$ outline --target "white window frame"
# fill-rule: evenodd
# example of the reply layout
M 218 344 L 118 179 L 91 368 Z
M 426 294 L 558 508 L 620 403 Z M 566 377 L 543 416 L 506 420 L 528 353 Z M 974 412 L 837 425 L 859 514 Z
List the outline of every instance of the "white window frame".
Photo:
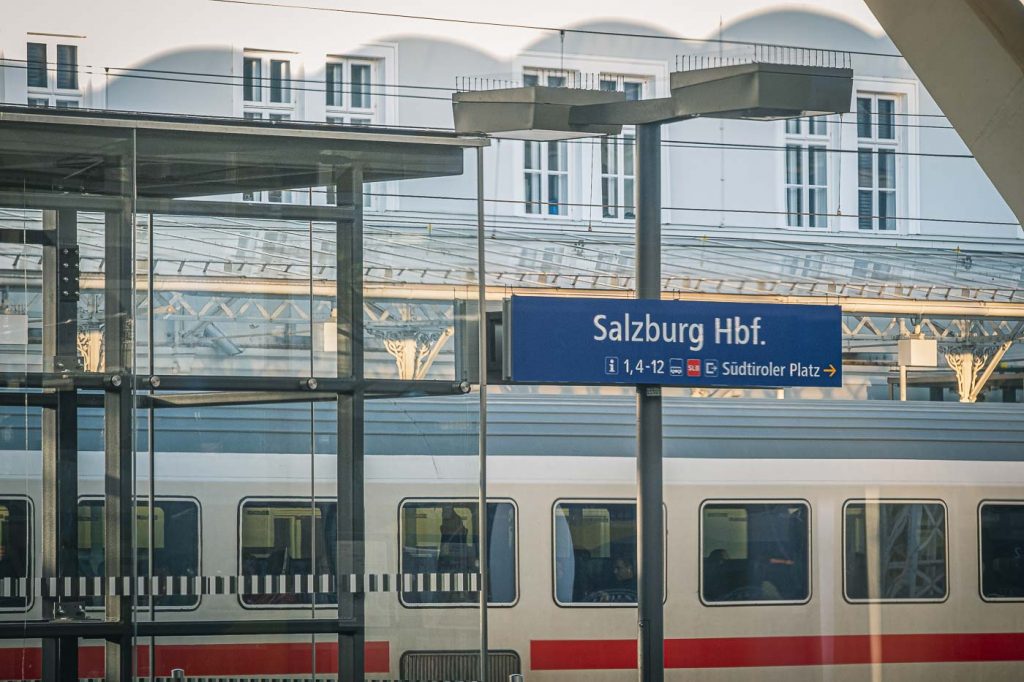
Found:
M 203 507 L 199 498 L 192 496 L 172 496 L 156 495 L 154 501 L 159 504 L 161 502 L 185 502 L 194 504 L 197 512 L 197 539 L 198 543 L 197 560 L 197 576 L 203 576 Z M 166 612 L 185 612 L 198 610 L 202 603 L 202 594 L 196 595 L 178 595 L 194 597 L 194 602 L 188 605 L 177 606 L 161 605 L 154 605 L 157 611 Z M 76 505 L 76 515 L 78 511 L 78 506 L 85 502 L 104 502 L 105 498 L 100 495 L 83 495 L 78 497 Z M 101 605 L 84 607 L 89 611 L 102 611 L 105 607 Z M 143 607 L 148 610 L 150 605 Z M 143 504 L 149 504 L 147 499 Z
M 569 218 L 571 211 L 571 187 L 573 175 L 573 165 L 570 158 L 570 145 L 564 140 L 525 141 L 520 145 L 519 184 L 521 195 L 521 213 L 526 216 L 541 216 L 549 218 Z M 578 87 L 580 76 L 579 71 L 563 69 L 532 67 L 523 69 L 523 83 L 551 87 Z M 551 201 L 550 184 L 553 180 L 558 183 L 561 196 L 556 204 Z M 553 147 L 561 168 L 551 168 L 549 161 Z M 528 197 L 527 187 L 535 182 L 538 194 L 534 197 Z M 536 164 L 528 167 L 527 160 L 535 160 Z
M 915 79 L 855 78 L 850 107 L 851 114 L 841 115 L 841 125 L 837 125 L 839 137 L 836 146 L 843 152 L 837 165 L 838 179 L 838 202 L 836 212 L 842 216 L 836 221 L 842 231 L 861 235 L 894 236 L 921 233 L 920 217 L 920 159 L 917 155 L 920 149 L 920 136 L 915 115 L 918 111 L 920 85 Z M 895 230 L 859 229 L 858 208 L 858 148 L 860 144 L 856 118 L 857 100 L 858 96 L 873 96 L 897 100 L 894 125 L 896 139 L 896 186 L 897 198 Z M 877 173 L 877 165 L 872 172 Z
M 62 36 L 29 33 L 25 37 L 25 65 L 26 103 L 33 106 L 56 108 L 80 108 L 84 105 L 86 76 L 82 66 L 82 48 L 80 38 L 73 36 Z M 46 67 L 47 83 L 45 87 L 28 85 L 28 43 L 42 43 L 46 49 Z M 76 56 L 75 72 L 76 78 L 76 88 L 58 88 L 57 59 L 59 46 L 67 46 L 75 48 Z
M 635 220 L 636 202 L 636 179 L 635 154 L 636 132 L 635 126 L 623 126 L 622 133 L 617 136 L 604 136 L 594 141 L 597 147 L 597 177 L 595 181 L 600 189 L 600 215 L 602 220 L 627 222 Z M 651 88 L 652 77 L 611 73 L 601 73 L 598 77 L 598 87 L 603 90 L 605 83 L 614 82 L 614 91 L 624 91 L 627 84 L 640 86 L 640 99 L 646 99 Z M 605 172 L 605 157 L 610 147 L 615 156 L 613 172 Z M 614 182 L 615 196 L 615 204 L 606 201 L 606 185 Z M 633 168 L 627 170 L 627 161 L 631 157 Z M 612 206 L 613 214 L 608 215 L 608 208 Z M 627 153 L 627 147 L 632 147 L 632 153 Z M 627 203 L 628 195 L 632 195 L 632 200 Z M 632 211 L 627 211 L 627 207 L 631 207 Z
M 978 590 L 979 596 L 983 601 L 992 603 L 1009 602 L 1024 602 L 1024 597 L 987 597 L 984 590 L 984 573 L 982 527 L 982 514 L 985 506 L 1001 506 L 1024 507 L 1024 500 L 990 499 L 984 499 L 979 502 L 977 510 L 977 540 L 978 562 Z
M 558 577 L 557 556 L 558 528 L 557 530 L 557 511 L 560 505 L 593 505 L 632 504 L 636 510 L 637 534 L 637 558 L 639 562 L 639 538 L 640 510 L 636 498 L 556 498 L 551 507 L 551 548 L 550 559 L 552 583 L 551 590 L 552 601 L 559 607 L 568 609 L 579 608 L 589 609 L 596 608 L 636 608 L 638 603 L 568 602 L 563 602 L 558 599 L 557 584 Z M 662 503 L 663 519 L 663 603 L 667 603 L 669 589 L 668 576 L 668 543 L 669 525 L 667 504 Z M 637 575 L 639 588 L 639 575 Z
M 294 83 L 301 80 L 301 76 L 298 72 L 300 64 L 294 53 L 289 52 L 245 49 L 241 53 L 240 72 L 239 100 L 242 104 L 242 113 L 262 112 L 264 118 L 268 118 L 271 114 L 286 115 L 291 119 L 296 118 L 298 100 Z M 288 66 L 288 93 L 287 100 L 283 102 L 275 102 L 271 100 L 271 62 L 286 62 Z M 259 99 L 245 100 L 245 74 L 246 62 L 251 59 L 259 60 L 260 65 L 259 86 Z
M 292 52 L 244 49 L 241 55 L 241 84 L 239 89 L 242 106 L 241 115 L 244 119 L 265 121 L 296 119 L 298 110 L 295 83 L 298 78 L 296 72 L 300 62 Z M 270 97 L 271 89 L 270 67 L 272 61 L 288 63 L 288 96 L 286 102 L 272 102 Z M 275 190 L 246 193 L 242 194 L 242 201 L 260 203 L 292 203 L 295 195 L 289 190 Z M 257 60 L 260 65 L 258 86 L 259 98 L 251 100 L 246 100 L 245 81 L 246 64 L 249 59 Z
M 568 162 L 569 174 L 566 216 L 556 216 L 543 213 L 525 213 L 524 145 L 515 143 L 513 152 L 500 161 L 501 167 L 495 170 L 497 177 L 514 179 L 509 194 L 515 203 L 497 209 L 511 215 L 533 219 L 537 218 L 559 220 L 572 219 L 602 222 L 600 176 L 600 147 L 593 138 L 576 142 L 568 141 Z M 669 64 L 666 60 L 625 59 L 581 54 L 537 51 L 521 53 L 512 62 L 512 72 L 518 74 L 543 71 L 556 74 L 568 72 L 587 74 L 587 78 L 597 78 L 598 74 L 645 74 L 650 86 L 644 94 L 646 98 L 664 96 L 668 94 Z M 669 196 L 668 192 L 672 185 L 672 164 L 667 162 L 662 170 L 662 196 Z
M 378 122 L 378 107 L 381 94 L 379 86 L 381 69 L 378 60 L 344 55 L 328 55 L 325 66 L 324 76 L 324 92 L 325 120 L 331 123 L 355 125 L 373 124 Z M 354 80 L 352 76 L 352 69 L 357 66 L 369 67 L 370 80 L 368 86 L 369 107 L 354 106 Z M 331 94 L 331 82 L 329 78 L 331 67 L 340 66 L 344 72 L 341 83 L 340 102 L 328 103 Z
M 781 226 L 790 229 L 829 230 L 832 226 L 831 215 L 835 209 L 836 154 L 834 150 L 835 129 L 841 125 L 837 117 L 830 116 L 792 118 L 779 123 L 782 129 L 781 200 Z M 811 152 L 812 148 L 825 156 L 825 178 L 816 178 L 815 184 L 810 184 Z M 800 177 L 798 182 L 791 182 L 789 173 L 791 152 L 796 147 L 800 166 Z M 817 210 L 811 207 L 811 191 L 825 191 L 825 204 Z M 789 200 L 790 194 L 795 191 L 800 201 L 799 211 L 792 212 Z M 824 132 L 817 132 L 816 127 L 824 125 Z
M 941 499 L 909 498 L 878 498 L 872 499 L 858 498 L 844 500 L 840 516 L 841 536 L 841 564 L 842 592 L 844 600 L 851 604 L 903 604 L 926 603 L 943 603 L 948 600 L 951 592 L 952 572 L 949 555 L 950 549 L 950 531 L 949 508 L 945 501 Z M 889 598 L 852 598 L 848 595 L 847 556 L 847 525 L 846 518 L 848 506 L 856 504 L 868 505 L 897 504 L 939 504 L 943 509 L 944 539 L 945 594 L 941 597 L 897 599 Z
M 325 123 L 352 126 L 367 126 L 380 124 L 382 90 L 379 86 L 384 72 L 381 59 L 346 55 L 328 55 L 324 69 L 324 95 Z M 369 66 L 370 81 L 368 87 L 369 107 L 353 106 L 353 80 L 351 75 L 353 66 Z M 328 104 L 331 86 L 330 75 L 332 66 L 340 66 L 343 71 L 340 96 L 341 102 Z M 372 193 L 364 193 L 364 211 L 371 211 L 379 209 L 383 202 Z M 334 186 L 325 186 L 324 191 L 324 204 L 333 205 L 336 201 Z
M 857 229 L 866 232 L 879 232 L 898 233 L 903 215 L 901 208 L 902 193 L 901 189 L 902 165 L 900 161 L 900 130 L 901 98 L 892 94 L 857 91 L 855 98 L 854 116 L 856 123 L 858 175 L 857 180 L 858 204 L 857 219 Z M 892 187 L 881 187 L 880 182 L 880 160 L 884 152 L 891 153 L 893 161 L 893 174 Z M 879 135 L 880 121 L 880 102 L 889 102 L 892 106 L 891 137 L 884 138 Z M 861 193 L 866 191 L 871 193 L 872 207 L 869 227 L 863 227 L 861 223 L 859 198 Z M 860 158 L 862 151 L 870 152 L 871 180 L 870 186 L 860 185 Z M 861 137 L 859 114 L 859 105 L 862 100 L 868 100 L 870 108 L 868 137 Z M 886 224 L 891 221 L 891 227 L 884 227 L 881 215 L 881 198 L 883 194 L 893 194 L 892 207 L 897 215 L 885 219 Z
M 37 577 L 37 566 L 34 559 L 36 551 L 39 551 L 35 534 L 35 517 L 34 500 L 27 495 L 11 494 L 0 495 L 0 503 L 13 501 L 26 502 L 26 522 L 27 526 L 25 552 L 26 570 L 25 584 L 30 585 Z M 35 590 L 29 589 L 22 595 L 25 599 L 25 605 L 20 607 L 0 607 L 0 613 L 25 613 L 31 610 L 35 604 Z M 11 579 L 16 583 L 18 579 Z
M 814 576 L 813 567 L 814 562 L 813 543 L 813 511 L 811 503 L 807 499 L 795 498 L 769 499 L 765 498 L 748 498 L 744 499 L 728 498 L 706 499 L 702 501 L 698 513 L 699 530 L 698 535 L 698 554 L 699 558 L 698 597 L 702 605 L 709 607 L 760 606 L 773 606 L 802 605 L 810 602 L 814 593 L 813 580 Z M 807 511 L 807 597 L 799 600 L 754 600 L 732 601 L 704 601 L 704 569 L 705 547 L 704 510 L 709 505 L 734 505 L 738 507 L 749 505 L 803 505 Z
M 235 557 L 238 578 L 247 580 L 251 579 L 250 574 L 244 574 L 242 557 L 243 547 L 243 527 L 244 509 L 247 504 L 258 505 L 258 504 L 293 503 L 298 507 L 321 503 L 332 504 L 338 504 L 337 499 L 318 495 L 312 498 L 300 496 L 296 497 L 288 496 L 277 497 L 263 496 L 254 496 L 242 497 L 238 503 L 236 521 L 236 538 Z M 258 604 L 245 602 L 246 595 L 240 591 L 236 596 L 237 602 L 244 610 L 258 610 L 279 609 L 283 610 L 308 609 L 312 606 L 315 609 L 337 609 L 339 601 L 317 603 L 315 593 L 312 598 L 312 604 Z M 340 589 L 336 589 L 335 596 L 340 599 Z M 315 528 L 315 518 L 313 524 L 311 528 Z
M 405 520 L 404 511 L 407 504 L 463 504 L 474 507 L 478 502 L 477 498 L 455 497 L 405 497 L 399 502 L 398 531 L 398 548 L 399 574 L 405 576 L 406 572 L 402 563 L 404 554 L 403 540 L 405 536 Z M 520 557 L 520 511 L 515 499 L 502 497 L 487 497 L 487 504 L 510 504 L 514 514 L 514 550 L 515 596 L 511 602 L 497 602 L 488 600 L 488 608 L 512 608 L 518 604 L 521 592 Z M 456 603 L 408 603 L 405 599 L 405 590 L 400 587 L 398 591 L 400 601 L 403 607 L 413 609 L 436 609 L 479 608 L 478 600 Z

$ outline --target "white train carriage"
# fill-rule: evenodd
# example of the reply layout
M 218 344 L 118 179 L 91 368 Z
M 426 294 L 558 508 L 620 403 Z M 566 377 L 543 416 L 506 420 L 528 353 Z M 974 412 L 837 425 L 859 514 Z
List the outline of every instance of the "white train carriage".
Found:
M 990 405 L 667 400 L 665 412 L 666 663 L 670 680 L 1017 680 L 1024 672 L 1024 431 L 1018 405 Z M 497 396 L 492 400 L 489 420 L 490 643 L 493 680 L 521 671 L 530 681 L 632 680 L 636 663 L 634 402 L 616 397 Z M 152 550 L 155 576 L 181 578 L 151 606 L 160 620 L 336 617 L 335 586 L 310 585 L 301 577 L 333 574 L 335 470 L 331 454 L 310 455 L 309 419 L 317 421 L 317 451 L 333 451 L 330 412 L 287 405 L 274 410 L 169 411 L 158 423 L 153 549 L 146 538 L 146 509 L 140 511 L 140 574 Z M 472 679 L 480 628 L 472 584 L 462 579 L 477 568 L 475 416 L 472 399 L 375 401 L 367 409 L 366 510 L 366 662 L 369 679 Z M 288 679 L 332 674 L 337 642 L 320 635 L 279 637 L 160 638 L 154 652 L 157 676 L 182 667 L 189 678 Z M 7 457 L 0 458 L 3 573 L 39 575 L 39 465 L 34 425 L 10 419 Z M 80 567 L 84 575 L 102 575 L 101 458 L 87 424 L 81 435 Z M 38 679 L 38 642 L 23 642 L 0 651 L 0 679 Z M 40 599 L 2 597 L 7 620 L 42 618 Z M 86 647 L 79 676 L 96 677 L 102 670 L 102 656 Z M 147 481 L 147 456 L 140 453 L 138 481 Z M 148 651 L 141 649 L 140 672 L 148 671 Z

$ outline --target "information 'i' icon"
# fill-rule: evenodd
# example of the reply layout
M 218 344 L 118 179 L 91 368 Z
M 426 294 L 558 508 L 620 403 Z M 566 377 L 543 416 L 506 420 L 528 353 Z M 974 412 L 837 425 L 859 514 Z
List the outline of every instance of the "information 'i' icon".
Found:
M 618 357 L 612 356 L 607 356 L 605 359 L 605 373 L 608 375 L 617 375 L 619 371 Z

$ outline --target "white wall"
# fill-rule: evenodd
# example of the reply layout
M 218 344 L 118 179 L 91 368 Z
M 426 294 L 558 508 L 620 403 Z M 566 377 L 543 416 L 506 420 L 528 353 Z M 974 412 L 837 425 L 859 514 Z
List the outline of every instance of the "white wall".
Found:
M 290 52 L 294 78 L 323 79 L 325 55 L 359 54 L 385 57 L 388 86 L 417 86 L 387 90 L 382 102 L 382 123 L 447 128 L 451 127 L 450 90 L 459 76 L 518 76 L 524 67 L 560 64 L 586 72 L 611 71 L 651 75 L 662 94 L 676 54 L 735 55 L 736 47 L 699 42 L 570 33 L 563 40 L 552 32 L 193 0 L 172 3 L 149 0 L 108 0 L 100 4 L 44 0 L 20 4 L 0 22 L 0 54 L 11 61 L 0 79 L 0 92 L 7 103 L 25 103 L 25 69 L 16 68 L 33 33 L 61 34 L 80 46 L 84 105 L 127 110 L 234 116 L 241 114 L 240 66 L 245 48 Z M 365 0 L 350 0 L 344 8 L 663 36 L 710 37 L 886 53 L 897 52 L 860 0 L 783 3 L 770 0 L 672 1 L 554 3 L 535 0 L 482 4 L 461 0 L 424 5 L 412 0 L 394 0 L 385 6 Z M 780 150 L 668 147 L 666 151 L 664 202 L 670 208 L 665 220 L 702 229 L 790 230 L 784 227 L 783 156 Z M 973 159 L 906 156 L 902 214 L 915 219 L 937 218 L 1016 223 L 1011 213 Z M 710 143 L 782 145 L 782 124 L 704 120 L 666 126 L 664 139 Z M 914 114 L 932 115 L 941 113 L 902 59 L 860 55 L 853 58 L 856 77 L 884 90 L 890 86 L 905 94 Z M 836 176 L 831 209 L 856 214 L 855 117 L 847 115 L 833 144 L 847 151 L 829 156 Z M 520 153 L 515 143 L 501 143 L 487 150 L 487 192 L 495 198 L 513 200 L 521 191 Z M 907 129 L 907 152 L 966 156 L 966 148 L 944 118 L 912 117 L 907 122 L 935 127 Z M 900 232 L 938 237 L 1020 238 L 1019 226 L 902 220 Z M 599 185 L 579 166 L 593 159 L 587 142 L 570 145 L 575 165 L 571 202 L 600 203 Z M 475 190 L 471 177 L 404 184 L 402 193 L 472 196 Z M 472 214 L 471 203 L 403 199 L 386 207 Z M 322 93 L 297 91 L 296 117 L 323 120 Z M 595 211 L 571 208 L 569 219 L 529 218 L 531 224 L 592 222 Z M 526 220 L 518 203 L 492 205 L 493 215 Z M 831 220 L 829 231 L 857 231 L 855 217 Z M 116 66 L 153 70 L 128 77 Z

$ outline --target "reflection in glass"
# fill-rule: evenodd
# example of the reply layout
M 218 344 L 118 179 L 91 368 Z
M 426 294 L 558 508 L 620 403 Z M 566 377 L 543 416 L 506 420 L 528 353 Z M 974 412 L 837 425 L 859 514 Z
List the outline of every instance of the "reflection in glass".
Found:
M 194 577 L 200 575 L 200 540 L 199 505 L 196 500 L 178 500 L 156 499 L 153 523 L 153 577 Z M 104 577 L 104 502 L 100 499 L 81 500 L 78 505 L 78 556 L 79 574 L 87 578 Z M 149 577 L 149 533 L 148 500 L 136 507 L 136 535 L 137 575 Z M 198 606 L 199 595 L 165 595 L 156 597 L 156 607 L 187 608 Z M 103 602 L 99 596 L 81 599 L 88 607 L 101 607 Z M 148 597 L 140 597 L 140 605 L 148 605 Z
M 313 576 L 333 575 L 335 571 L 336 521 L 336 503 L 318 501 L 312 507 L 308 498 L 272 501 L 245 500 L 241 507 L 240 576 Z M 244 605 L 299 605 L 312 603 L 312 595 L 304 591 L 300 593 L 268 594 L 244 594 L 239 597 Z M 316 604 L 332 604 L 337 602 L 337 594 L 317 593 Z
M 555 507 L 555 581 L 557 601 L 562 604 L 587 603 L 631 604 L 637 602 L 637 530 L 636 505 L 632 503 L 587 502 L 583 503 L 558 503 Z
M 809 509 L 806 504 L 796 503 L 771 504 L 767 503 L 720 503 L 703 505 L 701 521 L 702 576 L 701 587 L 702 600 L 709 603 L 723 602 L 804 601 L 809 598 Z
M 474 573 L 479 570 L 479 554 L 477 522 L 477 504 L 473 502 L 424 501 L 403 503 L 401 513 L 402 558 L 401 573 L 406 574 L 445 574 Z M 488 505 L 489 571 L 488 602 L 492 604 L 510 604 L 516 600 L 516 569 L 515 506 L 506 502 L 494 502 Z M 466 591 L 413 591 L 403 591 L 402 599 L 407 604 L 476 604 L 478 599 L 474 593 Z
M 29 513 L 29 502 L 25 499 L 0 499 L 0 579 L 6 578 L 15 579 L 28 578 L 31 553 Z M 0 600 L 0 609 L 26 609 L 30 603 L 27 596 L 2 596 Z
M 945 508 L 939 503 L 858 503 L 849 503 L 845 509 L 845 588 L 848 599 L 917 600 L 939 600 L 945 598 L 947 589 Z
M 1024 504 L 1010 504 L 983 504 L 980 514 L 981 590 L 983 596 L 988 599 L 1024 599 Z

